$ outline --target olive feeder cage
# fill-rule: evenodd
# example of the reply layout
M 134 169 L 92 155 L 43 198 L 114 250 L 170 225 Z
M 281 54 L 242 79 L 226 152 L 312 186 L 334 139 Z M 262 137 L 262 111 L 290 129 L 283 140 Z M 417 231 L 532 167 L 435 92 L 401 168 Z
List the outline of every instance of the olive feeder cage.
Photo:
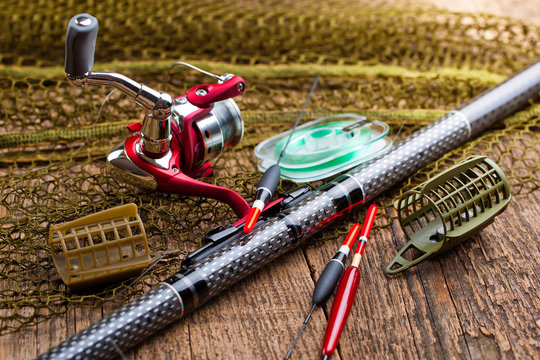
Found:
M 75 290 L 118 281 L 140 274 L 148 265 L 151 261 L 145 230 L 135 204 L 127 204 L 83 217 L 79 219 L 61 224 L 51 225 L 49 233 L 49 241 L 54 263 L 63 281 L 70 289 Z
M 387 267 L 386 272 L 390 274 L 396 274 L 429 258 L 442 253 L 456 246 L 482 229 L 493 222 L 494 218 L 505 209 L 511 198 L 509 184 L 503 172 L 493 161 L 484 156 L 473 156 L 459 163 L 435 177 L 423 183 L 402 195 L 395 204 L 400 225 L 409 240 Z

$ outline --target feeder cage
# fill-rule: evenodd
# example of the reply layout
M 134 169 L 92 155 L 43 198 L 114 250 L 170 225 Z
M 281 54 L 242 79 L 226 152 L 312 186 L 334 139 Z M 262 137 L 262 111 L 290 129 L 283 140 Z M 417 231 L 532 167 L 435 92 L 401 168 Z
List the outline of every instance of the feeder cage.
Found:
M 55 265 L 64 283 L 74 290 L 120 280 L 139 274 L 147 267 L 151 260 L 144 227 L 140 218 L 135 204 L 128 204 L 96 213 L 73 221 L 50 226 L 49 241 Z
M 507 206 L 511 197 L 509 184 L 504 174 L 496 164 L 485 156 L 474 156 L 461 162 L 437 176 L 425 182 L 404 194 L 396 203 L 400 225 L 409 240 L 385 270 L 390 274 L 395 274 L 415 265 L 428 258 L 442 253 L 456 246 L 486 226 L 493 222 L 495 216 L 501 213 Z

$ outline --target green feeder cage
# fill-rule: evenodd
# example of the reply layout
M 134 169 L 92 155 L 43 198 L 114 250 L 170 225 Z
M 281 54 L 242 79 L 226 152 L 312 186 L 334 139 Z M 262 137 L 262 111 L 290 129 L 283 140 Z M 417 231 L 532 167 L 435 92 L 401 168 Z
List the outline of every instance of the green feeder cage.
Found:
M 396 204 L 400 224 L 409 241 L 386 268 L 386 273 L 395 274 L 417 264 L 426 259 L 444 252 L 456 246 L 479 231 L 486 226 L 493 222 L 494 218 L 505 209 L 511 198 L 509 184 L 503 172 L 493 161 L 484 156 L 475 156 L 464 160 L 451 168 L 402 195 Z

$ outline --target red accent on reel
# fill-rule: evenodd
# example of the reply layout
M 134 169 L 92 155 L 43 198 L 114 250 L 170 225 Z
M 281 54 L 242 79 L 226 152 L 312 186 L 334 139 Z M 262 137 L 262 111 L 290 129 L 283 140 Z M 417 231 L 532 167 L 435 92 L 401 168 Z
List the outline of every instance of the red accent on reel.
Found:
M 125 140 L 125 151 L 128 157 L 139 167 L 153 176 L 157 183 L 157 190 L 161 191 L 206 197 L 216 199 L 226 203 L 234 210 L 238 217 L 244 217 L 250 212 L 250 206 L 241 196 L 232 190 L 199 181 L 192 178 L 180 170 L 180 145 L 178 140 L 174 135 L 171 144 L 172 156 L 170 160 L 168 169 L 164 169 L 151 164 L 141 157 L 135 148 L 140 139 L 139 134 L 135 134 Z
M 142 128 L 142 123 L 140 122 L 135 122 L 127 126 L 128 129 L 133 132 L 140 132 Z
M 245 81 L 239 76 L 235 76 L 220 84 L 205 84 L 196 86 L 188 90 L 186 97 L 189 102 L 194 105 L 203 108 L 210 107 L 213 103 L 237 96 L 242 94 L 246 87 Z
M 172 135 L 170 145 L 171 157 L 167 169 L 162 168 L 147 158 L 161 158 L 163 154 L 146 153 L 141 142 L 139 152 L 136 147 L 140 140 L 141 122 L 135 122 L 127 126 L 135 134 L 125 140 L 124 147 L 126 154 L 134 164 L 155 178 L 157 185 L 157 190 L 162 191 L 213 198 L 226 203 L 233 209 L 239 218 L 245 218 L 249 213 L 251 208 L 241 196 L 232 190 L 226 188 L 205 183 L 194 179 L 213 175 L 212 165 L 208 162 L 203 163 L 204 157 L 204 143 L 200 133 L 196 128 L 195 124 L 198 120 L 206 117 L 213 110 L 213 103 L 237 96 L 243 93 L 246 85 L 244 80 L 238 76 L 234 76 L 221 84 L 206 84 L 193 87 L 185 96 L 190 103 L 199 107 L 183 117 L 181 126 L 172 120 L 170 124 Z

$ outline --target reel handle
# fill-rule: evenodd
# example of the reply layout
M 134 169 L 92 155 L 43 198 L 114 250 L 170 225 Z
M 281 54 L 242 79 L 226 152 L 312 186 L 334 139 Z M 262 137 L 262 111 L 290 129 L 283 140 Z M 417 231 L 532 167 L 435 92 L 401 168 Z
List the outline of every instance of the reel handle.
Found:
M 80 78 L 90 71 L 94 63 L 95 46 L 98 32 L 98 20 L 94 17 L 85 13 L 73 16 L 69 22 L 66 34 L 65 45 L 65 71 L 69 77 L 76 78 Z
M 242 94 L 246 88 L 246 84 L 243 78 L 239 76 L 232 76 L 232 77 L 220 84 L 202 84 L 189 89 L 186 95 L 188 101 L 195 106 L 202 108 L 209 108 L 213 103 L 235 97 Z

